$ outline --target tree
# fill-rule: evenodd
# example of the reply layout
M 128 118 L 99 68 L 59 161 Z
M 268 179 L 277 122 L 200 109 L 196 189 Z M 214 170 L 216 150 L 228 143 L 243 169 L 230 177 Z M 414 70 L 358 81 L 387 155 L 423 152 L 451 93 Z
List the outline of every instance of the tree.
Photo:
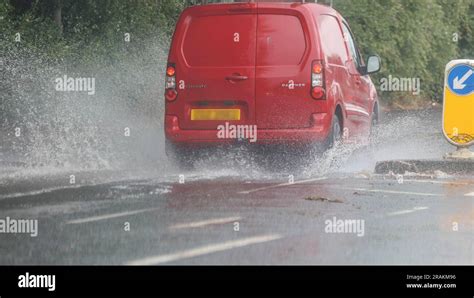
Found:
M 63 33 L 62 13 L 62 1 L 60 0 L 54 0 L 54 12 L 53 17 L 54 21 L 60 30 L 61 34 Z

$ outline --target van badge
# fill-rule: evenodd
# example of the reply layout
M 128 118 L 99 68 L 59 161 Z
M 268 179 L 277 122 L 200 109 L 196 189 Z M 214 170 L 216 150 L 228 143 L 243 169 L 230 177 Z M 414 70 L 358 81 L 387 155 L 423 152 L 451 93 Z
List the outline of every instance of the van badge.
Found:
M 183 90 L 186 89 L 200 89 L 207 88 L 207 85 L 205 84 L 186 84 L 183 79 L 179 83 L 179 89 Z
M 305 87 L 305 83 L 296 83 L 292 80 L 289 80 L 288 83 L 282 83 L 282 85 L 281 85 L 283 88 L 287 88 L 291 90 L 295 89 L 295 87 Z

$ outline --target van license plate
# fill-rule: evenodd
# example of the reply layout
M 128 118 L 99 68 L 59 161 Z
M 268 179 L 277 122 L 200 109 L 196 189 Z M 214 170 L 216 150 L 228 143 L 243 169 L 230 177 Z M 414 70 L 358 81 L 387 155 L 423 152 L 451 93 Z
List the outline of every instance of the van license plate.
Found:
M 236 120 L 240 120 L 240 109 L 192 109 L 191 112 L 191 120 L 195 121 L 216 120 L 230 120 L 228 121 Z

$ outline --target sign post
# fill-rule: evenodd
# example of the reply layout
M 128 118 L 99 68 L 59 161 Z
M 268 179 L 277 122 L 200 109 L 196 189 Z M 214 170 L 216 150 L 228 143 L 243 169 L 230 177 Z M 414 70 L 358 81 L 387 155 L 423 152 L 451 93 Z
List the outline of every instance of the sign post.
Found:
M 463 59 L 450 61 L 446 66 L 445 75 L 443 109 L 443 132 L 448 142 L 457 147 L 457 152 L 449 153 L 444 158 L 455 159 L 474 159 L 474 152 L 469 151 L 468 147 L 474 144 L 474 60 Z

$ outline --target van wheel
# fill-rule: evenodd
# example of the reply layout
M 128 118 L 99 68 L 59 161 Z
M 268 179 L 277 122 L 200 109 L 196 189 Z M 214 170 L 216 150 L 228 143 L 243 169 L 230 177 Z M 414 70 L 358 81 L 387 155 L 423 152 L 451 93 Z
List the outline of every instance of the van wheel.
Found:
M 330 132 L 325 142 L 324 143 L 324 149 L 325 151 L 330 149 L 333 148 L 336 143 L 342 139 L 342 135 L 341 122 L 338 115 L 336 113 L 333 117 L 331 128 Z
M 184 148 L 181 148 L 173 144 L 168 141 L 165 141 L 165 153 L 169 160 L 181 170 L 191 170 L 193 167 L 192 157 L 190 152 Z

